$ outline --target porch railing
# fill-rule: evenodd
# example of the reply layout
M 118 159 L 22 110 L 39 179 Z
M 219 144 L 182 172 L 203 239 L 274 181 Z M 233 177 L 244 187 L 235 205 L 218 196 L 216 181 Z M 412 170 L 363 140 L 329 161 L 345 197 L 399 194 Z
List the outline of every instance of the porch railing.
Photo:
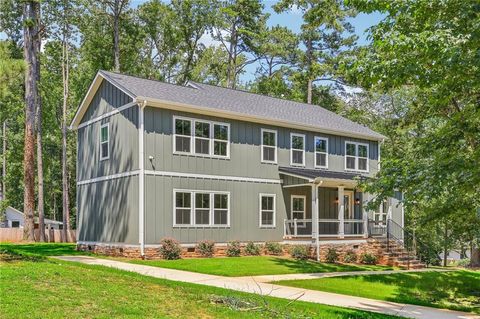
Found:
M 361 236 L 365 234 L 364 220 L 360 219 L 348 219 L 344 220 L 344 234 L 339 233 L 340 227 L 340 220 L 334 219 L 319 219 L 319 237 L 322 237 Z M 291 219 L 293 220 L 284 219 L 284 237 L 312 237 L 313 225 L 312 219 Z

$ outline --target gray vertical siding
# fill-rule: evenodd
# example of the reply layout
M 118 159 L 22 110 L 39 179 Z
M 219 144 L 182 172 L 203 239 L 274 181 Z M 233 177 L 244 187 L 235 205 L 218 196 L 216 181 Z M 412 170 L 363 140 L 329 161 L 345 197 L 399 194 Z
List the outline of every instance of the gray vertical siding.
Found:
M 314 168 L 314 136 L 328 137 L 329 142 L 329 170 L 344 172 L 345 140 L 369 143 L 369 176 L 373 176 L 377 170 L 378 155 L 377 142 L 295 130 L 279 127 L 275 127 L 240 121 L 198 115 L 156 108 L 147 107 L 145 111 L 145 169 L 150 170 L 161 170 L 192 173 L 268 178 L 279 178 L 278 166 L 290 166 L 290 133 L 306 134 L 306 168 Z M 193 155 L 173 154 L 173 115 L 199 119 L 230 123 L 231 134 L 230 159 L 207 158 Z M 261 163 L 261 128 L 277 129 L 278 139 L 278 164 L 271 164 Z M 153 156 L 153 161 L 148 160 L 149 156 Z
M 133 99 L 122 91 L 107 81 L 103 80 L 82 119 L 81 123 L 91 120 L 100 116 L 104 114 L 112 111 L 120 107 L 133 101 Z
M 145 223 L 146 227 L 146 244 L 158 244 L 163 237 L 173 237 L 183 243 L 195 243 L 203 239 L 213 240 L 217 242 L 227 242 L 232 240 L 249 241 L 255 241 L 282 240 L 283 234 L 283 221 L 286 217 L 286 210 L 282 194 L 281 184 L 271 184 L 197 179 L 174 177 L 146 176 L 146 205 L 145 209 L 146 217 Z M 173 227 L 173 189 L 220 191 L 230 191 L 230 228 L 219 227 L 209 228 L 205 227 Z M 259 228 L 259 193 L 276 194 L 276 228 Z
M 77 186 L 77 205 L 79 222 L 78 225 L 78 236 L 77 240 L 82 241 L 105 242 L 115 243 L 138 244 L 138 176 L 131 176 L 112 180 L 99 182 Z

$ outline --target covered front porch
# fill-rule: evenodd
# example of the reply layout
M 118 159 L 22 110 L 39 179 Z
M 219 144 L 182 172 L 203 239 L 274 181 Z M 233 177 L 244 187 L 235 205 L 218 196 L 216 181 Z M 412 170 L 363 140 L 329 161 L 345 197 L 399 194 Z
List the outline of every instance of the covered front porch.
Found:
M 363 206 L 364 202 L 368 199 L 366 195 L 356 189 L 357 180 L 355 179 L 358 175 L 349 173 L 333 172 L 328 171 L 286 167 L 280 167 L 279 171 L 283 181 L 283 191 L 285 203 L 287 210 L 287 217 L 284 221 L 284 240 L 298 240 L 310 238 L 314 239 L 319 238 L 343 239 L 364 238 L 368 237 L 368 215 Z

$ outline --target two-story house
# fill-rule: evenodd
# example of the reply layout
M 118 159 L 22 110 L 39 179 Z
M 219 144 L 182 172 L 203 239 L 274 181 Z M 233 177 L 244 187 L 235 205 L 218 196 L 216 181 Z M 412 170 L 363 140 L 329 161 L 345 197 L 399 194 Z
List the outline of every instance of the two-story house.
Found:
M 336 243 L 363 243 L 368 236 L 368 219 L 382 221 L 388 217 L 403 225 L 403 212 L 398 200 L 392 197 L 376 211 L 366 211 L 364 207 L 370 196 L 357 189 L 357 177 L 372 177 L 380 168 L 380 144 L 384 136 L 321 107 L 247 92 L 191 82 L 182 86 L 99 70 L 71 125 L 78 133 L 77 188 L 78 242 L 81 246 L 136 250 L 142 255 L 158 246 L 163 237 L 173 237 L 190 249 L 200 240 L 209 239 L 221 244 L 232 240 L 262 242 L 271 241 L 309 244 Z

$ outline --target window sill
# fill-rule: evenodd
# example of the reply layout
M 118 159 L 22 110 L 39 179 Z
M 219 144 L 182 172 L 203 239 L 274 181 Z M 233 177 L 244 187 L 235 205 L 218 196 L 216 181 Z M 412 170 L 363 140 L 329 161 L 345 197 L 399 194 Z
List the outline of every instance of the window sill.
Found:
M 261 163 L 263 164 L 278 165 L 278 162 L 274 161 L 263 161 L 262 159 Z
M 276 226 L 259 226 L 260 229 L 276 229 Z
M 362 173 L 366 173 L 368 174 L 369 173 L 368 169 L 367 171 L 362 170 L 358 170 L 345 168 L 344 170 L 347 172 Z
M 173 225 L 173 228 L 178 229 L 206 229 L 204 228 L 213 229 L 228 229 L 231 227 L 228 225 Z

